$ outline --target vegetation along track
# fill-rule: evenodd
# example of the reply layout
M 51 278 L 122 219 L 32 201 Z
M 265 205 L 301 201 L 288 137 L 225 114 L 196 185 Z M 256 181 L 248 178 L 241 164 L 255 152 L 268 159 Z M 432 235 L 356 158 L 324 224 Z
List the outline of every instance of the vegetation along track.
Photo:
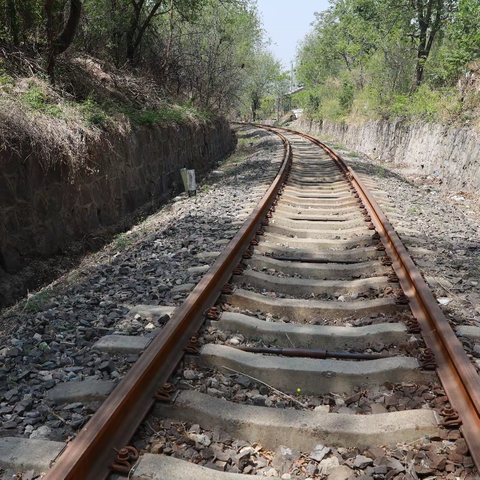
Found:
M 362 474 L 372 478 L 414 478 L 437 475 L 450 478 L 469 476 L 480 463 L 480 389 L 478 375 L 402 243 L 367 187 L 373 184 L 359 176 L 328 147 L 312 137 L 284 129 L 259 126 L 282 137 L 286 156 L 272 184 L 229 244 L 123 380 L 46 474 L 47 479 L 97 479 L 107 477 L 111 470 L 129 475 L 134 479 L 239 479 L 248 474 L 292 478 L 346 478 Z M 143 448 L 139 460 L 132 443 Z M 388 199 L 377 192 L 380 201 L 388 205 Z

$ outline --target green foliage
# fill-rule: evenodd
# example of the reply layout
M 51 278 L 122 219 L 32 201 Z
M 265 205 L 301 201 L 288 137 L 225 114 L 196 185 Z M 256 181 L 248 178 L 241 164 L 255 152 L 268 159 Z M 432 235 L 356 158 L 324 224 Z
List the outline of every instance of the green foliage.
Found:
M 43 309 L 53 295 L 53 292 L 47 290 L 43 290 L 39 292 L 28 297 L 23 308 L 23 312 L 30 315 L 35 314 L 43 310 Z
M 106 127 L 108 124 L 108 116 L 97 102 L 90 96 L 80 105 L 80 109 L 83 113 L 87 121 L 91 126 L 102 127 Z
M 342 87 L 339 96 L 339 102 L 341 107 L 346 110 L 349 110 L 352 106 L 354 98 L 354 85 L 349 82 L 345 80 L 342 85 Z
M 468 63 L 480 57 L 480 0 L 417 0 L 411 3 L 400 0 L 332 0 L 330 8 L 316 16 L 312 31 L 305 37 L 300 47 L 297 60 L 297 77 L 307 88 L 297 97 L 298 103 L 315 119 L 331 118 L 341 120 L 347 117 L 363 118 L 392 117 L 422 118 L 428 120 L 442 120 L 448 117 L 454 121 L 465 118 L 480 107 L 480 100 L 473 94 L 474 88 L 457 90 L 458 81 L 468 72 Z
M 12 77 L 5 71 L 4 67 L 4 63 L 2 59 L 0 57 L 0 87 L 6 87 L 10 86 L 14 84 L 14 81 Z
M 270 51 L 266 49 L 265 45 L 259 44 L 255 49 L 249 60 L 243 100 L 244 103 L 243 114 L 246 115 L 250 114 L 253 121 L 256 121 L 258 113 L 264 104 L 263 116 L 267 116 L 274 111 L 278 101 L 288 89 L 288 85 L 286 76 L 281 70 L 281 64 Z
M 29 108 L 54 117 L 61 117 L 63 113 L 62 109 L 55 105 L 50 102 L 47 94 L 41 86 L 37 85 L 31 85 L 23 94 L 23 101 Z
M 130 236 L 125 233 L 119 233 L 121 234 L 117 234 L 114 238 L 113 244 L 116 250 L 121 251 L 125 250 L 127 248 L 133 244 L 133 240 Z
M 112 113 L 104 107 L 105 96 L 111 96 L 116 103 L 129 105 L 124 112 L 135 125 L 151 125 L 164 121 L 182 121 L 187 118 L 209 120 L 218 112 L 225 113 L 244 103 L 250 79 L 259 68 L 255 56 L 264 34 L 255 0 L 176 0 L 171 3 L 165 0 L 81 0 L 83 7 L 79 25 L 75 32 L 71 57 L 55 60 L 64 29 L 69 25 L 70 14 L 75 11 L 67 0 L 0 0 L 0 41 L 7 46 L 7 58 L 11 48 L 25 49 L 27 62 L 15 73 L 15 77 L 31 75 L 33 65 L 37 73 L 47 71 L 50 79 L 82 103 L 79 108 L 90 126 L 105 128 Z M 101 67 L 114 64 L 117 68 L 146 76 L 150 84 L 155 84 L 152 94 L 157 100 L 146 105 L 135 98 L 138 92 L 133 88 L 128 94 L 116 95 L 112 92 L 111 83 L 106 89 L 102 78 L 97 78 L 95 84 L 81 85 L 76 93 L 75 88 L 82 83 L 82 78 L 70 79 L 73 70 L 68 68 L 69 61 L 75 61 L 79 52 L 94 61 L 101 59 Z M 60 114 L 40 92 L 30 92 L 26 100 L 30 107 L 52 115 Z M 159 108 L 158 103 L 168 104 L 170 100 L 181 105 L 188 101 L 188 106 L 179 108 Z M 0 87 L 10 82 L 0 71 Z M 95 99 L 101 106 L 86 98 L 93 91 Z
M 150 127 L 154 125 L 166 122 L 173 122 L 182 123 L 192 119 L 197 119 L 205 121 L 210 120 L 214 117 L 210 112 L 200 109 L 198 110 L 190 106 L 175 106 L 165 105 L 165 108 L 153 109 L 139 109 L 131 107 L 119 106 L 115 108 L 115 111 L 122 113 L 129 118 L 130 122 L 135 126 L 145 126 Z

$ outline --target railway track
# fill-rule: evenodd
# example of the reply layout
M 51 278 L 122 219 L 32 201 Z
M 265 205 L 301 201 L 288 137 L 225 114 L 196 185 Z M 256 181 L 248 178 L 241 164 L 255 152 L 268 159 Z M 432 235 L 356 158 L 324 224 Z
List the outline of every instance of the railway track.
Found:
M 235 480 L 255 475 L 286 478 L 420 478 L 430 477 L 465 478 L 473 475 L 480 462 L 480 385 L 476 371 L 379 205 L 389 209 L 388 195 L 377 190 L 374 182 L 355 173 L 329 148 L 306 134 L 262 126 L 284 142 L 284 159 L 275 178 L 260 202 L 252 209 L 244 209 L 245 222 L 184 303 L 174 311 L 163 330 L 148 346 L 140 341 L 136 349 L 146 349 L 136 364 L 56 461 L 45 479 L 99 479 L 117 475 L 135 479 L 202 479 Z M 122 340 L 111 348 L 127 348 Z

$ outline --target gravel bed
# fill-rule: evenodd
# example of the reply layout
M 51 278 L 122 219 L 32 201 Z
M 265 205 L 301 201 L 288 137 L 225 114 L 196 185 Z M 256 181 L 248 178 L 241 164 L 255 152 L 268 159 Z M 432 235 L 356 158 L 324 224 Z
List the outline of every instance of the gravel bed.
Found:
M 395 206 L 388 218 L 401 237 L 410 237 L 412 246 L 407 246 L 417 266 L 424 275 L 429 286 L 436 296 L 440 307 L 454 329 L 458 325 L 480 326 L 480 198 L 473 193 L 448 191 L 441 183 L 435 175 L 420 175 L 404 165 L 369 157 L 341 149 L 331 144 L 355 170 L 371 178 L 381 190 L 388 192 L 390 200 Z M 463 337 L 459 337 L 476 368 L 480 373 L 480 344 Z M 416 253 L 419 248 L 422 252 Z
M 253 271 L 258 272 L 263 274 L 277 278 L 309 279 L 311 279 L 314 281 L 322 281 L 318 277 L 313 279 L 307 275 L 301 275 L 297 273 L 292 274 L 283 272 L 274 268 L 266 268 L 268 267 L 259 268 L 254 266 L 249 268 Z M 374 278 L 382 276 L 387 276 L 387 273 L 383 275 L 379 274 L 369 273 L 364 273 L 358 274 L 345 272 L 345 278 L 339 279 L 335 279 L 335 281 L 350 281 L 362 279 Z M 390 266 L 390 270 L 388 273 L 393 270 Z M 325 280 L 331 280 L 326 278 L 325 278 Z
M 419 238 L 416 246 L 431 250 L 432 254 L 419 256 L 412 253 L 417 265 L 425 275 L 429 285 L 439 298 L 445 298 L 446 305 L 441 306 L 454 323 L 480 325 L 480 199 L 472 193 L 446 191 L 435 176 L 424 176 L 412 172 L 404 166 L 387 161 L 373 159 L 363 155 L 349 156 L 349 152 L 338 150 L 355 170 L 371 177 L 382 190 L 387 192 L 398 216 L 389 215 L 391 223 L 401 234 Z
M 313 293 L 309 295 L 293 295 L 271 291 L 264 289 L 259 290 L 259 289 L 245 282 L 242 282 L 241 278 L 238 278 L 236 285 L 244 289 L 272 298 L 297 299 L 327 301 L 350 302 L 369 300 L 394 296 L 394 287 L 387 287 L 383 290 L 374 291 L 371 289 L 367 292 L 348 294 L 335 295 L 327 293 L 321 293 L 317 294 Z M 398 290 L 398 284 L 392 284 L 397 286 Z
M 274 451 L 264 449 L 260 443 L 250 443 L 239 439 L 235 439 L 218 427 L 209 430 L 203 429 L 200 425 L 187 422 L 176 423 L 167 419 L 159 420 L 151 416 L 139 432 L 133 442 L 134 446 L 142 453 L 149 453 L 169 455 L 210 468 L 221 471 L 273 478 L 315 480 L 319 479 L 344 480 L 358 478 L 364 480 L 384 479 L 405 480 L 416 480 L 420 478 L 439 478 L 451 480 L 462 479 L 474 480 L 473 462 L 467 451 L 467 447 L 458 430 L 441 431 L 440 434 L 409 444 L 399 444 L 394 448 L 372 448 L 365 450 L 341 448 L 336 448 L 319 444 L 310 452 L 301 452 L 287 446 L 280 446 Z M 442 395 L 441 390 L 434 395 Z
M 203 331 L 199 339 L 200 344 L 204 344 L 211 343 L 236 347 L 240 346 L 263 347 L 278 347 L 275 341 L 266 342 L 259 337 L 252 338 L 246 337 L 239 333 L 229 332 L 225 332 L 214 326 L 207 326 Z M 353 347 L 342 350 L 343 352 L 357 353 L 411 356 L 417 357 L 425 345 L 421 336 L 410 334 L 405 342 L 400 343 L 396 345 L 390 344 L 386 344 L 379 342 L 368 348 L 358 348 Z M 346 324 L 346 326 L 354 328 L 352 324 Z M 348 361 L 343 358 L 342 361 Z M 302 348 L 301 344 L 298 348 Z
M 442 429 L 437 435 L 408 444 L 400 444 L 395 448 L 372 448 L 367 450 L 338 448 L 318 444 L 312 452 L 299 452 L 289 446 L 281 446 L 275 452 L 265 449 L 258 443 L 252 444 L 232 437 L 218 428 L 206 429 L 202 426 L 186 422 L 176 423 L 166 419 L 160 420 L 151 415 L 134 441 L 134 445 L 142 452 L 170 455 L 217 470 L 265 477 L 289 479 L 293 478 L 315 480 L 319 479 L 344 480 L 358 478 L 365 480 L 385 479 L 404 480 L 416 480 L 424 478 L 472 479 L 476 478 L 472 460 L 465 442 L 457 428 Z M 191 364 L 185 364 L 172 380 L 177 389 L 191 389 L 233 402 L 261 406 L 269 408 L 313 410 L 322 411 L 326 414 L 339 413 L 365 415 L 419 408 L 432 408 L 439 410 L 447 401 L 443 389 L 437 384 L 416 385 L 387 383 L 378 388 L 351 392 L 349 396 L 332 394 L 317 396 L 306 396 L 299 393 L 288 396 L 242 374 L 226 374 L 211 368 L 201 368 Z M 353 317 L 341 320 L 313 319 L 312 324 L 320 324 L 359 326 L 408 319 L 408 314 L 400 313 L 396 315 L 375 314 L 360 318 Z M 201 343 L 214 343 L 230 345 L 253 344 L 257 343 L 238 334 L 226 333 L 208 325 L 202 330 Z M 225 309 L 244 313 L 266 321 L 288 322 L 288 318 L 268 317 L 258 312 L 243 311 L 224 304 Z M 415 344 L 421 344 L 418 336 L 409 336 L 415 338 Z
M 438 408 L 438 397 L 444 395 L 443 390 L 436 384 L 431 383 L 419 384 L 396 384 L 386 383 L 382 386 L 369 389 L 357 389 L 349 394 L 330 393 L 323 395 L 305 395 L 300 391 L 294 394 L 287 394 L 272 388 L 261 382 L 243 374 L 231 374 L 223 373 L 214 368 L 201 368 L 192 364 L 187 364 L 184 369 L 179 370 L 173 380 L 176 389 L 185 390 L 193 390 L 236 403 L 272 408 L 318 411 L 322 413 L 333 413 L 366 415 L 408 410 L 431 407 Z
M 323 317 L 314 317 L 310 320 L 310 324 L 315 325 L 346 326 L 355 326 L 353 327 L 372 325 L 383 323 L 393 323 L 405 320 L 412 317 L 407 313 L 399 312 L 394 314 L 376 313 L 372 313 L 367 316 L 357 315 L 343 318 Z M 261 320 L 284 323 L 298 323 L 285 316 L 281 317 L 275 314 L 266 313 L 259 311 L 254 312 L 250 310 L 232 306 L 227 304 L 223 305 L 224 310 L 243 314 L 255 317 Z
M 202 276 L 188 273 L 187 268 L 206 264 L 196 256 L 201 252 L 220 251 L 240 227 L 231 225 L 246 203 L 256 202 L 257 193 L 253 189 L 263 183 L 263 176 L 277 168 L 271 161 L 272 155 L 283 153 L 283 146 L 279 138 L 257 129 L 244 128 L 239 131 L 239 148 L 235 154 L 220 165 L 200 187 L 196 197 L 180 196 L 128 232 L 117 236 L 113 242 L 95 254 L 85 258 L 81 265 L 44 289 L 29 296 L 27 300 L 3 312 L 0 322 L 0 435 L 32 438 L 65 439 L 86 423 L 98 406 L 79 403 L 57 407 L 43 399 L 47 391 L 59 383 L 100 379 L 118 382 L 138 357 L 134 355 L 111 355 L 97 351 L 92 346 L 100 337 L 113 333 L 153 336 L 161 330 L 166 318 L 125 317 L 130 308 L 139 304 L 176 306 L 182 302 Z

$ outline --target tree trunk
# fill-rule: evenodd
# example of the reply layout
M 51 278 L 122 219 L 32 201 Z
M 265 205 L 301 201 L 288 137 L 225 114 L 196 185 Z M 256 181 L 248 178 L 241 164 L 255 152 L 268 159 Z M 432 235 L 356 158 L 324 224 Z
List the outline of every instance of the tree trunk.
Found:
M 162 72 L 164 79 L 165 77 L 171 50 L 172 48 L 173 41 L 174 21 L 174 0 L 171 0 L 170 11 L 170 24 L 169 39 L 167 47 L 164 61 L 162 67 Z
M 55 30 L 53 14 L 53 8 L 54 0 L 45 0 L 46 27 L 47 47 L 47 73 L 52 84 L 55 83 L 55 57 L 68 49 L 74 39 L 81 15 L 82 9 L 82 5 L 81 0 L 70 0 L 70 12 L 68 20 L 63 31 L 59 37 L 55 39 Z
M 19 43 L 19 34 L 17 16 L 14 0 L 7 0 L 8 14 L 13 43 L 17 47 Z
M 64 30 L 60 36 L 55 40 L 55 45 L 54 54 L 58 55 L 62 53 L 68 49 L 74 39 L 81 16 L 82 9 L 82 5 L 81 0 L 70 0 L 70 11 L 69 18 L 66 25 Z
M 440 29 L 441 23 L 442 13 L 444 9 L 444 0 L 427 0 L 426 5 L 423 0 L 417 0 L 417 17 L 420 29 L 419 38 L 419 43 L 417 53 L 417 60 L 415 76 L 415 88 L 418 88 L 421 84 L 423 80 L 425 62 L 427 61 L 430 52 L 436 35 Z M 432 15 L 434 8 L 435 5 L 435 17 L 432 22 Z M 427 10 L 424 12 L 425 5 Z
M 45 0 L 46 27 L 47 47 L 47 73 L 51 83 L 54 84 L 55 82 L 55 63 L 54 40 L 53 11 L 53 4 L 54 0 Z
M 140 15 L 144 2 L 143 0 L 136 4 L 135 5 L 135 15 L 128 33 L 127 34 L 127 59 L 133 62 L 136 50 L 140 45 L 144 35 L 151 22 L 164 0 L 156 1 L 144 22 L 140 26 Z
M 417 54 L 417 61 L 415 75 L 415 87 L 419 87 L 421 85 L 423 78 L 425 61 L 427 60 L 428 54 L 426 50 L 426 26 L 425 29 L 420 35 L 420 43 L 418 47 Z

